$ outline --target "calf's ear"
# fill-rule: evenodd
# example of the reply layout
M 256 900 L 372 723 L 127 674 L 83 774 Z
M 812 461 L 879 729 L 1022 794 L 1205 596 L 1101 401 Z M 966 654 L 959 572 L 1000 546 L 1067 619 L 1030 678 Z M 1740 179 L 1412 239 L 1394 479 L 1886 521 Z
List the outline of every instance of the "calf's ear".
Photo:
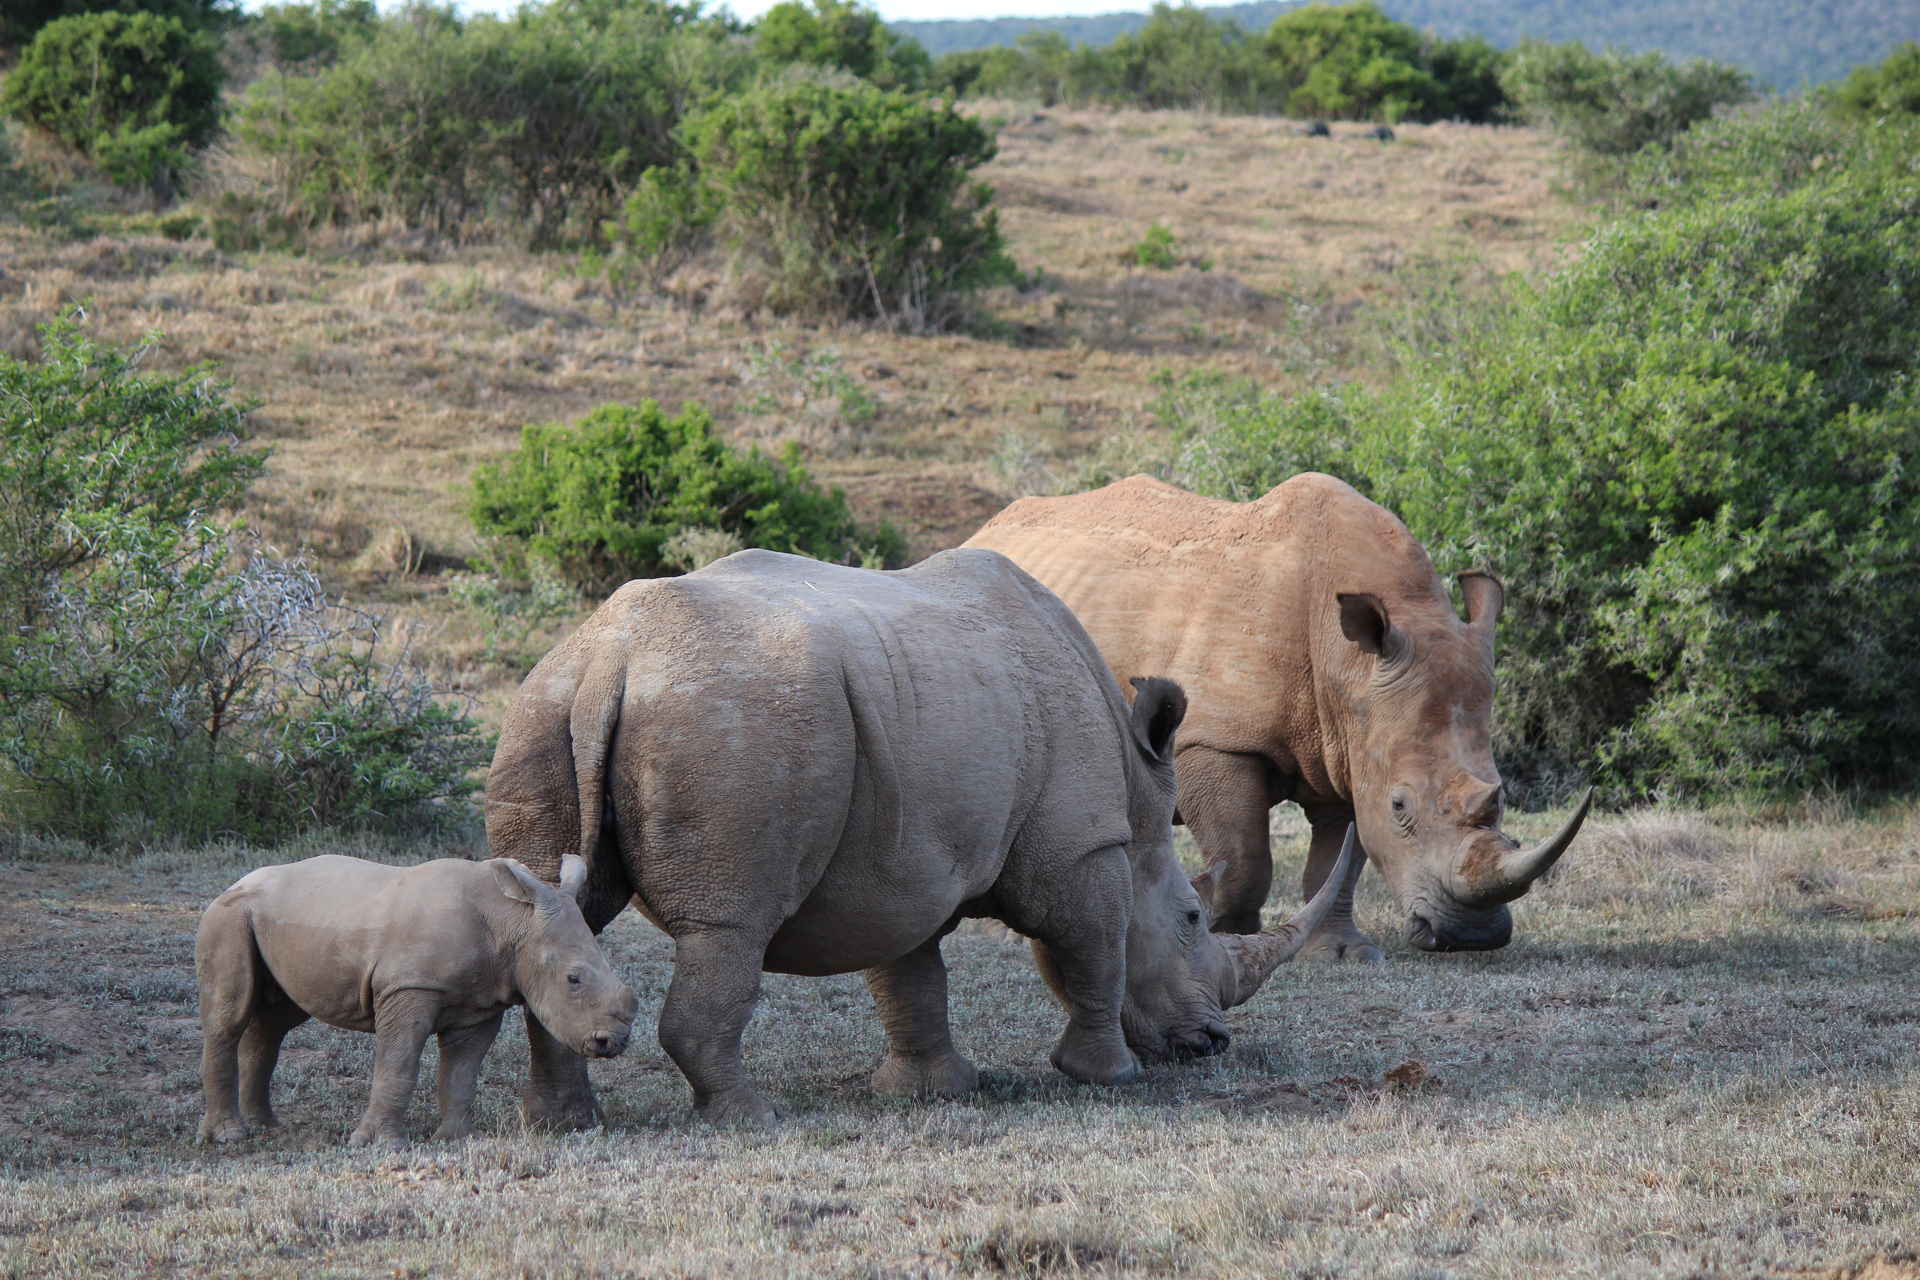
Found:
M 584 898 L 589 872 L 589 867 L 585 859 L 575 854 L 563 854 L 561 861 L 561 870 L 559 887 L 562 894 L 579 903 Z
M 515 859 L 497 858 L 489 861 L 498 886 L 503 895 L 510 899 L 531 904 L 536 903 L 543 883 Z
M 1175 733 L 1187 711 L 1187 697 L 1179 683 L 1160 677 L 1134 677 L 1129 681 L 1136 691 L 1130 719 L 1130 727 L 1135 740 L 1150 757 L 1163 764 L 1172 764 Z

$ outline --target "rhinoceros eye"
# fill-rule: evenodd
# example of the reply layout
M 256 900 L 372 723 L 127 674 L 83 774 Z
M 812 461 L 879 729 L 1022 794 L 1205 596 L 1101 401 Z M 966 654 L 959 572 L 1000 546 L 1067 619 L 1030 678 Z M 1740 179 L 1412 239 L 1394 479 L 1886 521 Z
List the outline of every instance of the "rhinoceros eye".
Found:
M 581 982 L 581 976 L 577 973 L 568 973 L 567 978 L 569 985 L 579 985 Z
M 1191 925 L 1199 923 L 1200 915 L 1198 909 L 1189 909 L 1186 914 L 1187 923 Z

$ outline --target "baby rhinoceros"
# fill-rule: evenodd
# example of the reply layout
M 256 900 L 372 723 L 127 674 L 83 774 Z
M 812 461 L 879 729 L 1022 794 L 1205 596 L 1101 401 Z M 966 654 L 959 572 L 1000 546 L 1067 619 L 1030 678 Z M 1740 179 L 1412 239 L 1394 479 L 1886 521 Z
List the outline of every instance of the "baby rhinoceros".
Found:
M 578 856 L 564 860 L 557 890 L 508 858 L 478 862 L 444 859 L 405 868 L 329 855 L 252 871 L 214 901 L 201 918 L 195 950 L 203 1037 L 202 1078 L 206 1108 L 199 1141 L 229 1142 L 276 1123 L 269 1100 L 270 1080 L 284 1035 L 309 1018 L 377 1035 L 371 1101 L 349 1144 L 405 1145 L 405 1113 L 427 1036 L 439 1037 L 437 1140 L 462 1138 L 471 1130 L 471 1107 L 479 1070 L 508 1006 L 525 1002 L 549 1033 L 583 1057 L 612 1057 L 626 1049 L 637 1001 L 609 964 L 577 905 L 589 868 Z

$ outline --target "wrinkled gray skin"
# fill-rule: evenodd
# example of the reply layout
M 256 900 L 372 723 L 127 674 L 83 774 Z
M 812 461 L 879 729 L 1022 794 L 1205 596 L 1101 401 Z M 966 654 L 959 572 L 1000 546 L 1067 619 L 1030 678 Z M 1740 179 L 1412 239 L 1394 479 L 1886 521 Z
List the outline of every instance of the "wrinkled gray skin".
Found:
M 283 1036 L 309 1018 L 377 1035 L 371 1101 L 348 1143 L 405 1146 L 405 1112 L 427 1036 L 439 1037 L 439 1140 L 467 1136 L 478 1070 L 509 1005 L 524 1003 L 573 1054 L 613 1057 L 625 1049 L 636 1009 L 635 996 L 616 975 L 582 917 L 576 898 L 585 886 L 587 867 L 577 858 L 567 858 L 557 890 L 512 861 L 440 860 L 406 868 L 329 855 L 250 872 L 212 903 L 202 917 L 195 948 L 203 1037 L 202 1078 L 207 1109 L 198 1140 L 226 1142 L 276 1124 L 269 1098 L 270 1081 Z
M 584 912 L 598 930 L 630 901 L 675 940 L 675 970 L 658 1025 L 661 1043 L 690 1082 L 697 1111 L 720 1123 L 766 1124 L 774 1111 L 744 1075 L 739 1046 L 765 971 L 818 975 L 864 970 L 889 1040 L 873 1086 L 894 1093 L 958 1095 L 976 1087 L 976 1072 L 950 1040 L 941 938 L 966 917 L 994 917 L 1033 939 L 1039 966 L 1070 1016 L 1051 1061 L 1076 1080 L 1115 1084 L 1137 1074 L 1139 1060 L 1217 1053 L 1229 1040 L 1221 1011 L 1249 997 L 1352 881 L 1347 875 L 1279 933 L 1228 939 L 1209 933 L 1199 900 L 1172 854 L 1173 740 L 1186 700 L 1171 681 L 1143 680 L 1131 711 L 1081 627 L 1059 601 L 997 552 L 955 551 L 890 574 L 750 550 L 678 579 L 629 582 L 529 674 L 510 709 L 487 786 L 487 826 L 492 849 L 545 873 L 577 849 L 593 862 Z M 594 1109 L 584 1070 L 529 1017 L 533 1062 L 523 1106 L 530 1122 L 563 1127 L 590 1124 Z

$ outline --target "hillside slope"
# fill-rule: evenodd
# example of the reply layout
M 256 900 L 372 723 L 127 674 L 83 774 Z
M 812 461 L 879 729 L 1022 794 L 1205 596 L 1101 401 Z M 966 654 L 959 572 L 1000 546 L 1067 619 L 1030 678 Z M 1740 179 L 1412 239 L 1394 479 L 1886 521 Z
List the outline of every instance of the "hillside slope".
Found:
M 1379 0 L 1380 7 L 1395 19 L 1443 37 L 1478 35 L 1503 48 L 1525 39 L 1583 43 L 1592 49 L 1615 45 L 1634 51 L 1659 50 L 1674 60 L 1705 57 L 1751 70 L 1760 85 L 1785 92 L 1839 78 L 1856 66 L 1882 60 L 1903 40 L 1920 38 L 1920 11 L 1908 0 L 1618 0 L 1610 4 L 1584 4 L 1569 0 Z M 1100 46 L 1143 25 L 1149 14 L 1139 11 L 1076 17 L 991 19 L 891 23 L 893 30 L 918 40 L 933 54 L 1012 43 L 1029 30 L 1058 30 L 1070 43 Z M 1290 0 L 1262 0 L 1258 3 L 1206 6 L 1209 12 L 1250 32 L 1263 31 L 1281 13 L 1297 5 Z

